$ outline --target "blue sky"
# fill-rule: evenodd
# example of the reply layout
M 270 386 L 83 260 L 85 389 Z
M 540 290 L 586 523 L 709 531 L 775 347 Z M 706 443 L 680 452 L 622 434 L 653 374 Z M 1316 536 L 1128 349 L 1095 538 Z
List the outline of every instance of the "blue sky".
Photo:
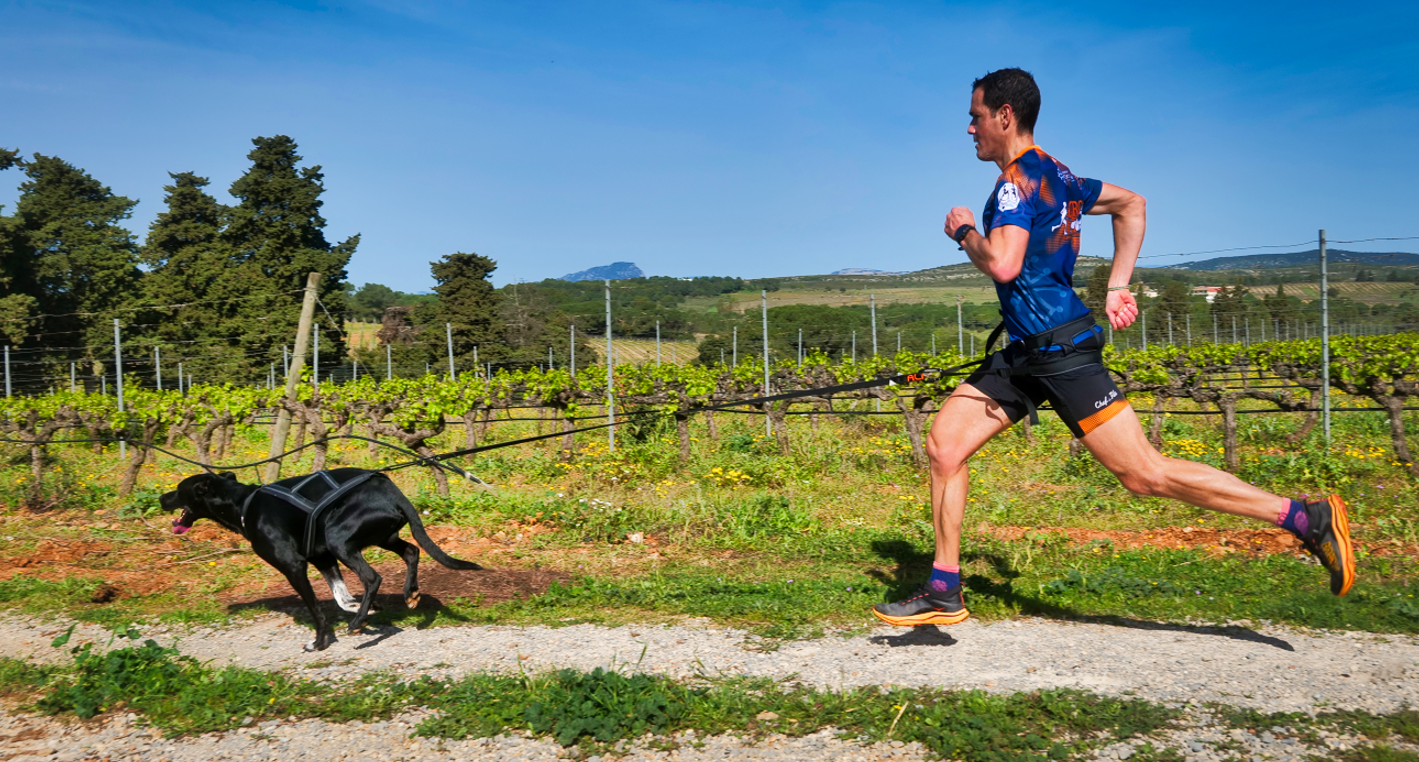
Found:
M 1079 173 L 1136 189 L 1151 201 L 1146 263 L 1172 263 L 1165 253 L 1308 241 L 1324 227 L 1333 239 L 1419 235 L 1419 223 L 1403 188 L 1419 171 L 1419 155 L 1410 146 L 1419 114 L 1419 11 L 1413 3 L 1330 4 L 1282 3 L 1171 4 L 1101 3 L 475 3 L 386 0 L 312 3 L 0 2 L 0 146 L 64 157 L 139 204 L 131 227 L 141 235 L 161 208 L 166 172 L 193 171 L 211 178 L 219 197 L 244 168 L 252 136 L 288 134 L 326 174 L 327 237 L 364 236 L 350 268 L 350 279 L 418 292 L 432 286 L 426 262 L 453 251 L 475 251 L 498 260 L 497 282 L 539 279 L 614 261 L 634 261 L 650 274 L 769 276 L 827 272 L 851 266 L 906 271 L 964 260 L 940 229 L 950 206 L 981 207 L 998 170 L 975 160 L 965 131 L 970 81 L 988 70 L 1016 64 L 1035 73 L 1044 94 L 1037 141 Z M 1093 217 L 1085 226 L 1084 253 L 1109 256 L 1108 222 Z M 0 203 L 11 205 L 20 175 L 0 173 Z M 1419 240 L 1347 248 L 1419 250 Z

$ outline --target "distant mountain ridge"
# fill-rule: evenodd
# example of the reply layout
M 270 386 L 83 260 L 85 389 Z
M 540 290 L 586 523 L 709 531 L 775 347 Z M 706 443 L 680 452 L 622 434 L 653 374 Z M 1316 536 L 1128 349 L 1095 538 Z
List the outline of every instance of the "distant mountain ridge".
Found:
M 829 274 L 834 275 L 899 275 L 904 274 L 904 271 L 888 271 L 866 268 L 844 268 Z
M 605 280 L 616 280 L 638 278 L 644 277 L 644 272 L 632 262 L 616 262 L 609 265 L 594 267 L 574 273 L 562 276 L 559 280 L 570 281 Z
M 1207 271 L 1253 269 L 1264 269 L 1315 265 L 1318 261 L 1319 251 L 1315 249 L 1303 252 L 1246 255 L 1216 258 L 1193 262 L 1170 265 L 1158 269 L 1175 269 L 1195 271 Z M 1419 254 L 1404 252 L 1354 252 L 1337 249 L 1327 249 L 1327 258 L 1330 263 L 1356 263 L 1380 266 L 1419 265 Z

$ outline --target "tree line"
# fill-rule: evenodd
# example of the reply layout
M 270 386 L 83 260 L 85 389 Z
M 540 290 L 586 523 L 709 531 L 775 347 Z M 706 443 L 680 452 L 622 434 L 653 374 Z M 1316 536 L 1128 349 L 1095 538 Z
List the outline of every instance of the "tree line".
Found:
M 360 242 L 358 233 L 338 242 L 326 238 L 322 196 L 326 189 L 321 166 L 305 164 L 294 139 L 281 135 L 253 138 L 247 170 L 228 187 L 229 201 L 210 192 L 211 179 L 189 172 L 174 172 L 164 190 L 164 206 L 142 240 L 124 225 L 138 202 L 116 193 L 86 171 L 59 157 L 0 148 L 0 170 L 18 170 L 23 177 L 13 213 L 0 206 L 0 342 L 10 347 L 18 390 L 38 391 L 54 387 L 74 370 L 77 383 L 90 390 L 114 379 L 114 320 L 121 322 L 125 373 L 178 386 L 177 371 L 206 383 L 258 384 L 281 372 L 294 340 L 307 273 L 321 272 L 316 325 L 320 333 L 321 368 L 349 365 L 344 320 L 357 315 L 387 320 L 381 336 L 408 366 L 446 359 L 446 325 L 451 325 L 457 361 L 468 368 L 478 346 L 480 363 L 536 363 L 550 345 L 565 353 L 569 319 L 547 300 L 523 300 L 496 291 L 488 280 L 497 263 L 478 254 L 454 253 L 430 263 L 436 284 L 433 295 L 405 295 L 376 284 L 357 291 L 348 283 L 346 269 Z

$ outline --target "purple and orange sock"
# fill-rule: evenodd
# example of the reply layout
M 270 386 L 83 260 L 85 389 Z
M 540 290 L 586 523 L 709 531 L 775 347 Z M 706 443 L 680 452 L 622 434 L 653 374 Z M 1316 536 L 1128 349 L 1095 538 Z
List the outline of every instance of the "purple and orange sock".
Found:
M 1304 537 L 1309 530 L 1309 519 L 1302 502 L 1292 499 L 1288 508 L 1280 512 L 1276 521 L 1276 525 L 1291 532 L 1298 537 Z
M 946 565 L 938 563 L 934 563 L 929 583 L 932 590 L 936 592 L 945 592 L 960 585 L 960 565 Z

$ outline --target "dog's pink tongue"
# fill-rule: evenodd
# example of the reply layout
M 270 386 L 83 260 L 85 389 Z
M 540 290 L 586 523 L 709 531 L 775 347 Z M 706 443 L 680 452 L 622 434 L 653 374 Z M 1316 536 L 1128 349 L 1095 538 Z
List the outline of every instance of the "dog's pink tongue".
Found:
M 180 524 L 175 523 L 172 527 L 172 532 L 179 535 L 184 533 L 191 528 Z
M 192 521 L 189 511 L 185 510 L 173 523 L 172 528 L 172 533 L 181 535 L 190 529 Z

